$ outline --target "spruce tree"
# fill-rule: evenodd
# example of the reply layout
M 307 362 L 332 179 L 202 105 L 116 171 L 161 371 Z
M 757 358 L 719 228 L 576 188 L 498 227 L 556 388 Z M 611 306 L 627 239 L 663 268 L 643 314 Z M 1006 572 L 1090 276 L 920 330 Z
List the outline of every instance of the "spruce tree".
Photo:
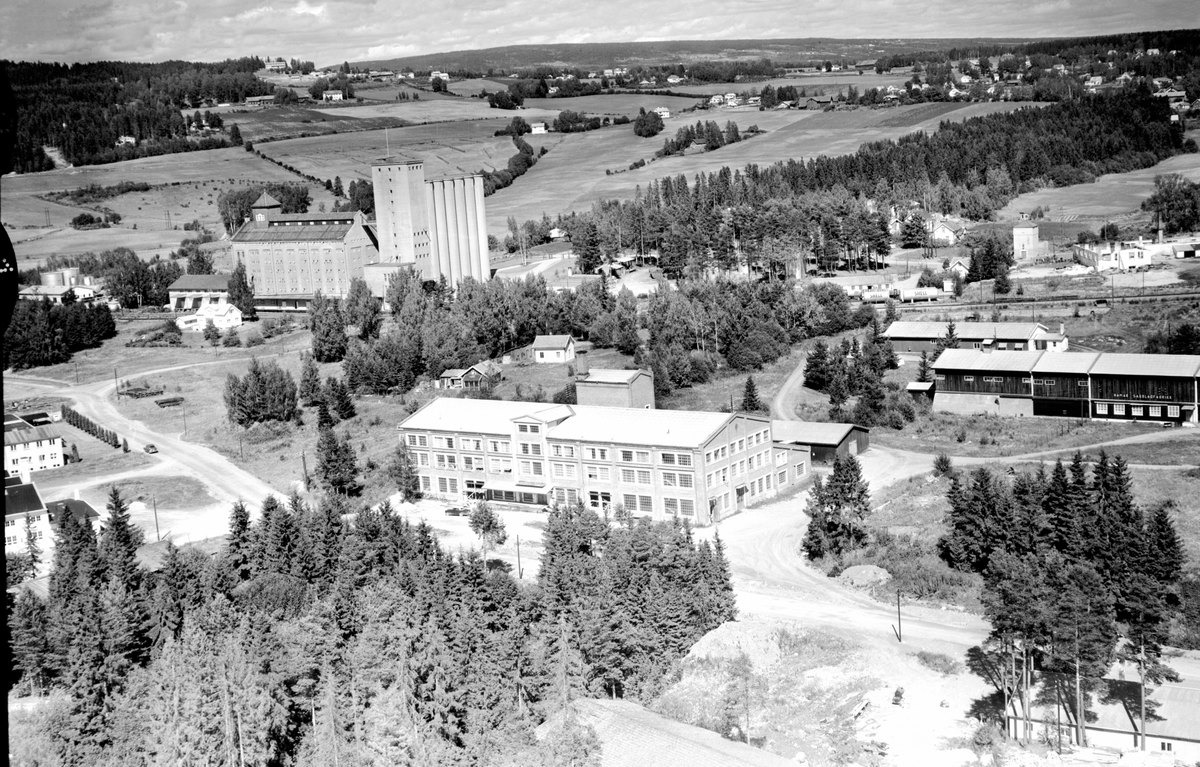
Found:
M 317 444 L 317 462 L 316 473 L 324 485 L 334 492 L 343 493 L 349 492 L 354 488 L 357 471 L 355 452 L 346 438 L 338 439 L 332 429 L 322 429 Z
M 824 391 L 829 382 L 830 352 L 827 344 L 822 340 L 817 340 L 807 355 L 804 376 L 804 386 L 817 391 Z
M 257 319 L 254 290 L 247 276 L 244 264 L 239 260 L 230 276 L 228 283 L 229 302 L 241 311 L 243 321 L 253 321 Z M 227 340 L 230 335 L 237 336 L 237 332 L 232 330 L 226 334 Z
M 746 381 L 743 391 L 741 410 L 747 412 L 754 413 L 764 409 L 762 404 L 759 399 L 756 385 L 753 376 L 749 376 Z
M 922 350 L 919 362 L 917 381 L 924 383 L 929 383 L 933 381 L 933 374 L 927 351 Z
M 13 667 L 21 673 L 21 685 L 27 685 L 31 694 L 36 694 L 49 683 L 53 668 L 52 649 L 48 632 L 49 612 L 46 605 L 36 596 L 27 590 L 21 590 L 17 597 L 10 622 L 10 637 Z
M 932 360 L 934 363 L 940 357 L 941 353 L 947 349 L 957 349 L 960 345 L 960 340 L 956 333 L 956 323 L 952 321 L 947 323 L 946 332 L 943 336 L 939 337 L 935 343 L 935 348 Z
M 310 351 L 303 354 L 302 369 L 298 393 L 301 403 L 305 406 L 312 406 L 322 399 L 321 385 L 318 366 Z
M 317 425 L 319 431 L 331 429 L 335 422 L 327 405 L 324 396 L 317 403 L 318 414 Z
M 99 553 L 102 559 L 107 579 L 116 579 L 128 594 L 136 593 L 141 581 L 140 571 L 137 565 L 136 551 L 142 540 L 141 532 L 131 524 L 128 507 L 122 498 L 118 487 L 114 483 L 110 490 L 107 507 L 109 517 L 100 537 Z
M 249 512 L 244 502 L 239 499 L 232 507 L 230 517 L 230 532 L 227 540 L 226 555 L 232 570 L 238 582 L 246 581 L 251 577 L 253 570 L 253 543 Z
M 356 411 L 353 400 L 348 387 L 339 379 L 329 376 L 322 396 L 330 408 L 337 416 L 339 420 L 346 420 L 352 418 L 356 415 Z
M 401 500 L 405 502 L 412 502 L 420 497 L 419 474 L 407 446 L 401 443 L 394 452 L 388 467 L 388 474 L 400 495 Z
M 325 298 L 318 291 L 309 305 L 309 325 L 312 335 L 312 353 L 317 362 L 323 363 L 341 361 L 345 355 L 347 347 L 347 338 L 345 330 L 346 323 L 341 310 L 336 301 Z

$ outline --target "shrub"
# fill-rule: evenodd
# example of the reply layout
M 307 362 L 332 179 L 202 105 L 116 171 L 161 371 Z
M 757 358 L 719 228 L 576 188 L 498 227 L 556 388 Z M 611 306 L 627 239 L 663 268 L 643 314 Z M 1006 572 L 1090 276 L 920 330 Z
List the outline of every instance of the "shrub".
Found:
M 934 653 L 926 651 L 918 651 L 917 656 L 920 663 L 926 667 L 945 675 L 952 675 L 960 673 L 963 669 L 962 664 L 950 656 L 940 653 Z
M 947 454 L 941 451 L 935 458 L 933 464 L 933 473 L 937 476 L 947 476 L 953 473 L 953 465 L 951 457 Z
M 251 332 L 248 336 L 245 343 L 247 347 L 253 347 L 263 345 L 264 339 L 260 333 L 256 332 Z
M 230 348 L 242 347 L 241 337 L 235 328 L 230 328 L 225 334 L 222 339 L 222 346 Z

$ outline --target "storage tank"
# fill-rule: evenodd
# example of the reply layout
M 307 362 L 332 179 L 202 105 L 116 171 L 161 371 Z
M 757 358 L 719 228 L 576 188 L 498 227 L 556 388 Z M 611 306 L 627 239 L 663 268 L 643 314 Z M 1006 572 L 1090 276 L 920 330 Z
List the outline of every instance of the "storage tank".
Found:
M 78 267 L 68 267 L 61 270 L 64 277 L 64 285 L 73 286 L 80 284 L 79 279 L 80 275 L 80 271 Z
M 41 284 L 44 286 L 63 286 L 65 283 L 64 275 L 62 271 L 53 271 L 51 272 L 43 272 L 41 275 Z
M 901 291 L 901 299 L 906 302 L 923 301 L 930 301 L 935 300 L 940 296 L 941 292 L 938 288 L 926 287 L 928 288 L 919 288 L 905 289 Z
M 891 295 L 890 290 L 870 290 L 862 292 L 861 300 L 866 303 L 883 303 L 890 299 Z

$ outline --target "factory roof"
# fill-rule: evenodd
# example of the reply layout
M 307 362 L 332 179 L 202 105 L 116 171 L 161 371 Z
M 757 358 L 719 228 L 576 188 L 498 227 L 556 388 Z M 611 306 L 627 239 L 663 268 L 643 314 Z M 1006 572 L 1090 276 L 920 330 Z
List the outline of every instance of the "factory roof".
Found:
M 1040 334 L 1048 333 L 1048 329 L 1039 323 L 967 322 L 955 324 L 955 332 L 958 338 L 972 341 L 996 338 L 1003 339 L 1031 339 Z M 897 321 L 890 325 L 883 335 L 889 338 L 934 338 L 945 337 L 947 330 L 947 323 L 935 322 Z

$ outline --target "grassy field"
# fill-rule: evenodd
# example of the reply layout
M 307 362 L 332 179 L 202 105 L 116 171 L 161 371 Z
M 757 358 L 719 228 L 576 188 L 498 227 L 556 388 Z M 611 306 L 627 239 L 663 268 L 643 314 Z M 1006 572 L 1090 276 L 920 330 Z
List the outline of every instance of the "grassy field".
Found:
M 352 179 L 371 179 L 370 162 L 386 156 L 419 160 L 425 163 L 426 178 L 476 172 L 482 169 L 504 168 L 515 151 L 511 138 L 493 136 L 496 130 L 509 124 L 507 118 L 481 121 L 419 125 L 385 131 L 380 130 L 273 142 L 259 147 L 265 154 L 320 178 L 340 177 L 345 185 Z M 558 138 L 550 135 L 526 136 L 527 141 L 536 149 Z
M 673 113 L 695 107 L 701 99 L 644 94 L 632 92 L 616 94 L 563 98 L 528 99 L 523 103 L 526 109 L 534 108 L 557 112 L 568 110 L 586 113 L 590 115 L 624 115 L 635 118 L 643 107 L 648 111 L 661 106 L 666 107 Z
M 725 411 L 729 409 L 731 395 L 734 409 L 740 409 L 746 381 L 753 374 L 761 403 L 769 410 L 771 401 L 799 363 L 802 355 L 793 349 L 789 354 L 753 373 L 735 371 L 727 369 L 720 372 L 710 382 L 678 390 L 658 405 L 661 409 L 711 411 Z
M 528 121 L 552 119 L 562 110 L 528 109 L 517 112 L 494 109 L 490 108 L 485 100 L 439 96 L 425 92 L 415 91 L 420 94 L 420 99 L 413 101 L 381 101 L 362 106 L 333 108 L 322 111 L 329 116 L 355 117 L 360 119 L 372 117 L 396 117 L 411 123 L 446 122 L 486 119 L 501 117 L 506 122 L 518 113 Z
M 502 230 L 509 215 L 519 220 L 589 208 L 595 200 L 607 198 L 632 198 L 636 189 L 666 175 L 683 174 L 690 178 L 698 172 L 713 172 L 724 166 L 739 168 L 751 163 L 770 164 L 783 159 L 852 153 L 864 142 L 898 137 L 916 130 L 933 130 L 943 119 L 961 119 L 1018 108 L 1012 103 L 958 104 L 955 111 L 929 116 L 923 105 L 876 110 L 866 109 L 825 113 L 796 110 L 707 110 L 669 118 L 661 135 L 650 139 L 639 139 L 627 128 L 568 135 L 524 177 L 510 187 L 499 191 L 487 201 L 489 228 Z M 696 120 L 736 121 L 743 132 L 753 124 L 767 133 L 713 152 L 653 160 L 665 137 Z M 626 170 L 638 159 L 649 163 L 636 171 Z
M 1178 172 L 1193 181 L 1200 181 L 1200 154 L 1185 154 L 1171 158 L 1150 168 L 1118 174 L 1111 174 L 1100 177 L 1095 183 L 1041 190 L 1017 196 L 996 214 L 1000 220 L 1010 221 L 1018 219 L 1021 212 L 1027 213 L 1039 206 L 1047 210 L 1047 217 L 1052 220 L 1064 220 L 1116 218 L 1118 223 L 1122 223 L 1121 215 L 1134 212 L 1140 217 L 1140 204 L 1153 192 L 1155 175 Z
M 140 451 L 125 453 L 120 448 L 114 448 L 64 421 L 60 421 L 55 426 L 66 441 L 68 454 L 73 446 L 78 449 L 81 461 L 55 469 L 36 473 L 35 479 L 40 487 L 52 487 L 73 484 L 77 482 L 145 468 L 154 464 L 156 459 Z
M 532 395 L 540 386 L 547 402 L 572 379 L 569 374 L 577 367 L 572 363 L 515 363 L 501 366 L 503 371 L 503 380 L 495 387 L 495 394 L 499 399 L 512 400 L 517 399 L 517 387 L 521 386 L 523 394 Z M 596 368 L 625 369 L 633 364 L 633 356 L 623 355 L 614 349 L 604 348 L 594 348 L 588 352 L 589 367 Z
M 716 83 L 690 83 L 673 86 L 665 86 L 673 92 L 710 95 L 720 93 L 735 92 L 740 93 L 755 89 L 760 90 L 769 84 L 773 87 L 790 86 L 806 90 L 810 96 L 817 92 L 835 93 L 852 86 L 862 92 L 874 87 L 885 87 L 889 85 L 901 86 L 912 77 L 909 70 L 896 70 L 883 75 L 877 75 L 873 73 L 860 75 L 856 72 L 817 73 L 752 82 Z

